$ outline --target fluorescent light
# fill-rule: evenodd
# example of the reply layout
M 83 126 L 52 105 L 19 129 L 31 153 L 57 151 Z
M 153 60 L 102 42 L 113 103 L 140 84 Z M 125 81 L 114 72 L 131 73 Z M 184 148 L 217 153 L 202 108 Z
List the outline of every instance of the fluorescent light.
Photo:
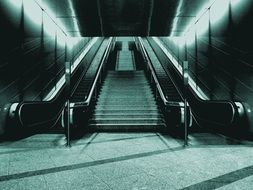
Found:
M 74 26 L 76 32 L 77 30 L 77 37 L 81 37 L 80 31 L 76 18 L 72 18 L 72 19 Z M 69 5 L 71 12 L 72 16 L 76 16 L 76 14 L 74 10 L 72 1 L 70 0 L 68 0 Z
M 17 8 L 21 8 L 22 4 L 22 0 L 10 0 L 8 1 L 12 3 L 12 5 L 13 5 Z
M 212 8 L 210 10 L 210 20 L 212 24 L 215 24 L 221 20 L 222 20 L 222 17 L 223 19 L 226 14 L 228 19 L 229 6 L 230 0 L 218 0 L 217 2 L 213 4 Z
M 80 34 L 78 25 L 76 19 L 73 19 L 75 29 L 78 33 L 78 38 L 69 38 L 66 36 L 70 36 L 67 32 L 66 28 L 65 27 L 62 22 L 61 22 L 57 19 L 55 14 L 53 12 L 48 6 L 48 5 L 41 0 L 10 0 L 10 2 L 13 6 L 17 8 L 21 8 L 23 2 L 25 15 L 29 19 L 36 25 L 41 26 L 42 22 L 42 8 L 44 11 L 43 21 L 44 23 L 44 29 L 46 34 L 52 37 L 55 37 L 56 32 L 57 33 L 58 39 L 57 41 L 59 45 L 64 46 L 65 46 L 65 41 L 70 49 L 80 41 L 81 34 Z M 75 15 L 74 9 L 71 1 L 68 1 L 73 15 Z
M 183 3 L 184 0 L 180 0 L 180 1 L 177 8 L 175 17 L 173 21 L 173 24 L 170 36 L 175 36 L 175 34 L 177 31 L 177 27 L 179 18 L 178 18 L 180 14 L 180 13 Z
M 190 21 L 190 22 L 186 27 L 183 33 L 183 35 L 186 35 L 199 20 L 208 10 L 213 4 L 216 0 L 211 0 L 209 1 L 205 4 L 204 5 L 196 15 L 196 17 Z

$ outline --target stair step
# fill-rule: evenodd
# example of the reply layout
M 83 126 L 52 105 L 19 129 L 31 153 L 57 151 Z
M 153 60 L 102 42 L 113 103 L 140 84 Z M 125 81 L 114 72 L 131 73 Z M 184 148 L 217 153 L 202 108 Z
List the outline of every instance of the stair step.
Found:
M 154 109 L 158 110 L 158 105 L 154 103 L 152 104 L 144 104 L 136 103 L 132 102 L 134 103 L 122 102 L 112 102 L 108 103 L 97 103 L 95 107 L 96 108 L 108 108 L 122 110 L 120 109 L 125 110 L 125 109 L 138 110 L 149 109 L 156 110 Z
M 107 102 L 111 103 L 116 102 L 116 103 L 125 102 L 129 102 L 138 103 L 142 105 L 149 104 L 155 104 L 156 106 L 156 101 L 153 99 L 142 99 L 138 100 L 134 99 L 134 97 L 128 99 L 126 98 L 120 98 L 114 99 L 110 97 L 106 98 L 100 99 L 97 99 L 97 102 L 104 103 L 109 103 Z
M 157 131 L 159 127 L 165 129 L 165 122 L 164 117 L 160 110 L 151 87 L 145 76 L 144 71 L 109 71 L 102 85 L 95 107 L 92 118 L 89 121 L 89 129 L 97 131 L 129 131 L 133 130 L 140 131 Z
M 132 74 L 144 73 L 145 72 L 141 70 L 135 71 L 110 71 L 109 69 L 108 74 L 122 73 L 123 75 L 123 73 Z
M 122 83 L 118 84 L 114 83 L 116 84 L 111 83 L 111 84 L 106 83 L 106 85 L 105 83 L 101 89 L 117 89 L 119 90 L 123 88 L 124 90 L 124 88 L 127 89 L 137 87 L 143 90 L 146 89 L 152 89 L 148 86 L 145 85 L 149 85 L 147 83 L 139 84 Z M 120 89 L 117 88 L 121 87 L 120 88 Z
M 125 116 L 115 117 L 107 117 L 109 116 L 103 117 L 94 117 L 89 120 L 91 124 L 92 123 L 124 123 L 150 123 L 157 122 L 155 123 L 161 122 L 165 122 L 164 119 L 165 118 L 157 117 L 139 117 L 128 117 L 126 114 Z
M 145 132 L 155 132 L 162 131 L 166 130 L 166 126 L 164 123 L 158 124 L 144 124 L 138 123 L 140 124 L 90 124 L 88 127 L 90 131 L 103 132 L 134 132 L 138 131 Z
M 147 97 L 143 97 L 137 96 L 137 97 L 133 95 L 131 96 L 126 95 L 121 97 L 122 96 L 112 96 L 108 95 L 106 96 L 99 96 L 97 100 L 102 101 L 124 101 L 139 102 L 156 102 L 155 98 L 152 96 Z
M 100 105 L 96 105 L 95 110 L 96 111 L 112 111 L 114 110 L 120 112 L 118 113 L 125 111 L 140 111 L 138 112 L 147 111 L 154 111 L 159 112 L 158 107 L 159 106 L 147 106 L 149 107 L 145 106 L 125 106 L 127 105 L 121 106 L 108 106 Z
M 108 91 L 108 93 L 104 94 L 104 92 L 100 92 L 98 95 L 99 97 L 97 98 L 105 98 L 109 97 L 114 98 L 127 98 L 131 99 L 131 97 L 140 98 L 144 99 L 145 97 L 148 98 L 154 98 L 154 94 L 148 93 L 145 94 L 144 92 L 142 93 L 138 93 L 130 92 L 132 93 L 126 92 L 125 93 L 119 92 L 112 92 Z
M 108 73 L 107 76 L 108 77 L 116 77 L 114 76 L 119 77 L 140 77 L 144 78 L 145 76 L 145 74 L 143 73 L 134 73 L 134 70 L 131 74 L 131 72 L 127 73 L 128 72 L 123 73 L 125 72 L 112 73 Z
M 113 88 L 102 88 L 100 92 L 101 93 L 107 94 L 106 93 L 106 92 L 111 93 L 117 93 L 118 96 L 123 95 L 127 93 L 131 93 L 140 94 L 144 93 L 147 94 L 152 94 L 152 93 L 151 89 L 145 88 L 147 89 L 139 87 L 138 88 L 137 87 L 138 91 L 136 91 L 136 88 L 130 87 L 118 87 L 117 89 Z
M 102 88 L 107 87 L 114 88 L 114 89 L 118 87 L 134 87 L 138 86 L 144 88 L 150 89 L 150 87 L 145 85 L 149 85 L 149 83 L 140 82 L 136 84 L 135 84 L 128 82 L 120 82 L 120 85 L 119 83 L 111 82 L 107 82 L 105 83 L 104 83 Z
M 126 124 L 130 125 L 135 124 L 135 125 L 142 124 L 142 125 L 146 124 L 150 124 L 157 125 L 165 122 L 164 120 L 160 119 L 143 119 L 137 118 L 139 119 L 128 118 L 130 119 L 125 118 L 124 120 L 120 119 L 101 119 L 91 120 L 90 119 L 89 124 Z
M 109 97 L 107 96 L 112 97 L 112 96 L 117 97 L 121 97 L 120 93 L 121 94 L 122 94 L 122 97 L 132 97 L 130 96 L 139 97 L 154 97 L 154 94 L 150 93 L 152 92 L 147 93 L 143 91 L 143 92 L 135 90 L 137 91 L 133 92 L 135 91 L 129 92 L 131 91 L 126 91 L 122 90 L 121 93 L 120 91 L 116 91 L 100 92 L 99 94 L 99 98 L 102 97 Z M 107 95 L 104 95 L 105 94 Z
M 151 100 L 140 100 L 140 101 L 132 99 L 133 100 L 121 99 L 115 100 L 109 99 L 111 100 L 99 100 L 97 101 L 97 105 L 112 105 L 110 104 L 118 105 L 143 105 L 141 106 L 150 105 L 155 105 L 153 106 L 157 105 L 156 102 L 157 101 Z
M 130 118 L 126 117 L 122 118 L 118 118 L 114 117 L 115 118 L 100 118 L 90 119 L 89 121 L 92 123 L 137 123 L 135 122 L 142 123 L 153 123 L 162 122 L 165 120 L 162 118 Z
M 155 100 L 154 95 L 150 94 L 147 95 L 143 94 L 142 95 L 144 96 L 141 96 L 141 94 L 134 94 L 134 93 L 122 95 L 118 95 L 115 93 L 116 94 L 110 93 L 105 94 L 107 95 L 99 94 L 98 100 L 101 99 L 101 100 L 104 99 L 123 99 L 134 100 L 136 98 L 138 100 L 153 100 L 151 99 Z
M 123 112 L 124 114 L 124 112 L 129 110 L 130 112 L 131 110 L 134 111 L 140 112 L 145 111 L 154 111 L 159 112 L 159 108 L 155 105 L 156 106 L 140 106 L 136 107 L 129 105 L 131 106 L 121 105 L 112 105 L 108 106 L 104 105 L 96 105 L 95 107 L 95 111 L 111 111 L 115 110 L 119 112 L 119 113 Z M 122 108 L 123 107 L 125 108 Z
M 153 91 L 151 89 L 135 88 L 125 88 L 117 87 L 119 88 L 114 89 L 116 88 L 101 89 L 100 94 L 104 94 L 106 95 L 107 93 L 114 94 L 118 96 L 123 96 L 129 94 L 133 94 L 135 93 L 137 95 L 142 95 L 140 94 L 149 95 L 153 95 Z M 139 90 L 136 90 L 137 89 Z
M 118 114 L 116 113 L 125 114 L 130 114 L 128 113 L 133 114 L 159 114 L 160 112 L 156 109 L 151 110 L 141 109 L 137 110 L 136 108 L 136 110 L 130 109 L 121 110 L 115 109 L 97 109 L 93 112 L 96 114 L 116 114 L 114 113 Z
M 141 119 L 145 118 L 162 119 L 164 118 L 162 114 L 135 114 L 137 115 L 129 114 L 94 114 L 92 119 L 111 119 L 118 118 L 122 119 L 127 118 L 139 118 L 137 119 L 141 118 Z

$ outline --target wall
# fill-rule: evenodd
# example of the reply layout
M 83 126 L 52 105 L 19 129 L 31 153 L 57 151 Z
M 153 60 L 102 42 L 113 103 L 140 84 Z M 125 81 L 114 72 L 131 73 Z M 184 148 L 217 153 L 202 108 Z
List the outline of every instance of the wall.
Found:
M 186 27 L 184 36 L 178 37 L 160 38 L 163 42 L 179 61 L 182 65 L 182 61 L 187 60 L 189 63 L 190 74 L 196 83 L 196 86 L 200 87 L 211 100 L 225 100 L 240 101 L 246 103 L 243 104 L 252 108 L 248 110 L 249 114 L 249 120 L 253 119 L 251 111 L 253 108 L 253 48 L 252 44 L 253 40 L 252 32 L 253 33 L 252 21 L 253 17 L 253 0 L 216 0 L 215 3 L 206 9 L 197 20 L 190 24 Z
M 56 85 L 57 81 L 61 78 L 64 72 L 64 65 L 65 61 L 71 61 L 75 59 L 83 48 L 91 38 L 69 38 L 64 31 L 64 26 L 57 22 L 52 16 L 49 9 L 42 10 L 39 4 L 32 0 L 27 1 L 17 0 L 0 0 L 0 27 L 1 25 L 0 35 L 0 108 L 6 104 L 16 102 L 42 100 L 52 88 Z
M 0 3 L 0 61 L 0 134 L 4 133 L 3 126 L 5 126 L 6 118 L 8 114 L 8 108 L 11 103 L 26 101 L 42 101 L 51 89 L 55 86 L 57 82 L 64 74 L 64 66 L 66 61 L 71 61 L 75 59 L 90 39 L 91 38 L 70 38 L 64 31 L 66 27 L 57 21 L 46 6 L 42 8 L 37 2 L 43 3 L 42 1 L 26 0 L 1 0 Z

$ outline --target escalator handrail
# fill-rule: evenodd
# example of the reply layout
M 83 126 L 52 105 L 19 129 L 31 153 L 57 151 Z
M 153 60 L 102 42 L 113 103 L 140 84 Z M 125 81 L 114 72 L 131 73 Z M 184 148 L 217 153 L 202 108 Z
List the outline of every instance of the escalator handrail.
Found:
M 138 39 L 140 46 L 141 51 L 143 54 L 144 58 L 148 65 L 151 72 L 153 78 L 155 82 L 156 86 L 157 89 L 164 104 L 164 105 L 168 105 L 181 106 L 181 104 L 179 104 L 176 102 L 168 101 L 165 96 L 162 89 L 160 84 L 153 67 L 151 63 L 151 61 L 150 61 L 143 44 L 143 39 L 142 41 L 141 37 L 138 37 Z
M 93 45 L 97 42 L 98 38 L 99 37 L 96 37 L 94 38 L 87 43 L 84 48 L 83 51 L 81 51 L 78 53 L 79 55 L 77 59 L 75 60 L 71 66 L 71 75 L 74 75 L 78 69 L 77 69 L 84 58 L 90 51 Z M 44 100 L 44 101 L 48 101 L 52 99 L 51 95 L 49 98 L 45 97 Z M 65 79 L 65 75 L 64 74 L 58 82 L 62 80 L 64 81 Z M 65 82 L 62 83 L 64 84 L 60 84 L 60 88 L 62 88 L 65 83 Z M 61 69 L 64 70 L 64 68 Z M 50 91 L 49 95 L 51 93 Z M 55 93 L 54 91 L 53 94 Z M 53 98 L 54 100 L 54 97 Z
M 24 123 L 22 119 L 22 110 L 24 107 L 24 106 L 28 105 L 33 106 L 31 105 L 41 106 L 45 106 L 50 105 L 56 101 L 63 92 L 64 91 L 64 87 L 65 81 L 60 87 L 60 88 L 54 96 L 43 101 L 26 101 L 19 103 L 13 103 L 13 105 L 18 105 L 17 106 L 15 106 L 15 110 L 11 110 L 11 111 L 16 113 L 17 114 L 17 118 L 19 122 L 23 127 L 24 125 Z M 84 54 L 83 57 L 80 61 L 81 63 L 81 61 L 90 50 L 92 46 L 97 40 L 97 38 L 93 38 L 95 39 L 89 41 L 85 46 L 83 52 L 84 50 Z M 55 116 L 51 117 L 46 121 L 38 122 L 31 125 L 28 126 L 42 125 L 44 123 L 46 123 L 52 121 L 56 118 L 58 118 L 58 116 L 61 112 L 61 110 L 65 107 L 63 106 L 62 105 L 62 109 L 56 112 Z M 75 74 L 77 69 L 77 67 L 78 69 L 80 64 L 75 64 L 70 67 L 72 67 L 72 71 L 71 75 Z M 9 114 L 12 115 L 12 113 Z
M 29 105 L 33 105 L 38 107 L 41 106 L 45 106 L 50 105 L 55 102 L 62 93 L 63 93 L 64 89 L 63 87 L 57 94 L 54 98 L 48 101 L 30 101 L 19 103 L 16 110 L 17 111 L 19 123 L 23 126 L 24 126 L 24 123 L 22 119 L 22 110 L 24 106 Z M 31 126 L 29 127 L 34 126 L 45 123 L 52 121 L 59 116 L 56 115 L 58 115 L 62 112 L 60 111 L 57 112 L 59 113 L 56 113 L 54 117 L 49 119 L 46 121 L 38 122 L 28 126 Z
M 75 104 L 72 104 L 71 108 L 75 107 L 84 106 L 82 105 L 89 106 L 93 95 L 96 87 L 97 85 L 98 80 L 100 76 L 102 68 L 103 68 L 104 64 L 106 61 L 109 55 L 109 53 L 111 49 L 113 38 L 114 37 L 110 37 L 105 51 L 102 59 L 100 63 L 100 65 L 96 73 L 96 75 L 91 87 L 88 95 L 85 99 L 84 102 L 75 102 Z
M 222 104 L 226 104 L 230 106 L 232 110 L 232 116 L 229 122 L 229 124 L 231 124 L 235 121 L 236 113 L 239 113 L 240 116 L 240 113 L 245 113 L 241 102 L 237 102 L 221 100 L 212 100 L 204 99 L 197 94 L 191 87 L 189 84 L 190 90 L 190 91 L 191 91 L 193 95 L 196 99 L 200 103 L 207 105 Z M 179 76 L 183 77 L 182 76 L 178 69 L 172 64 L 175 69 L 179 75 Z M 170 61 L 171 61 L 169 57 L 159 45 L 158 43 L 158 45 Z M 193 113 L 197 113 L 195 112 L 197 111 L 193 110 L 192 109 Z M 210 122 L 213 122 L 211 121 L 207 120 Z M 156 40 L 155 42 L 157 43 Z M 237 111 L 236 109 L 237 107 Z

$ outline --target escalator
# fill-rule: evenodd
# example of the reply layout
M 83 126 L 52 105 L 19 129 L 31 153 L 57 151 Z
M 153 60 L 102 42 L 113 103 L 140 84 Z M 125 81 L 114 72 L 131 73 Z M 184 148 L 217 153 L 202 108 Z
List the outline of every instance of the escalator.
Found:
M 115 38 L 111 37 L 109 38 L 101 38 L 91 45 L 85 57 L 71 75 L 70 106 L 66 110 L 66 89 L 65 85 L 56 93 L 54 98 L 43 102 L 24 102 L 11 105 L 10 121 L 15 121 L 14 125 L 21 126 L 20 130 L 52 127 L 61 119 L 61 125 L 66 129 L 69 123 L 72 129 L 86 129 L 90 131 L 162 131 L 166 130 L 170 127 L 174 128 L 183 125 L 186 118 L 191 127 L 193 117 L 198 125 L 224 126 L 222 127 L 233 126 L 241 120 L 243 110 L 238 108 L 239 103 L 235 102 L 221 101 L 213 101 L 201 100 L 190 87 L 187 91 L 189 96 L 187 98 L 190 109 L 185 113 L 184 96 L 184 87 L 182 77 L 172 64 L 168 64 L 169 60 L 166 54 L 155 40 L 130 37 L 121 37 Z M 110 59 L 111 54 L 114 54 L 115 59 Z M 138 54 L 142 55 L 138 59 Z M 114 48 L 117 43 L 117 49 Z
M 147 40 L 143 39 L 144 44 L 143 44 L 146 50 L 156 74 L 162 89 L 166 96 L 166 99 L 171 102 L 182 102 L 183 100 L 183 98 L 179 92 L 179 91 L 173 82 L 170 77 L 166 72 L 162 66 L 158 58 L 152 49 L 149 45 L 147 41 Z
M 101 45 L 94 58 L 89 64 L 90 64 L 90 66 L 87 71 L 88 72 L 84 72 L 82 76 L 77 83 L 75 88 L 72 94 L 71 93 L 70 102 L 73 103 L 79 103 L 83 102 L 87 99 L 88 95 L 93 83 L 97 71 L 101 62 L 103 55 L 105 52 L 106 48 L 108 45 L 109 39 L 105 39 Z
M 86 130 L 90 132 L 113 132 L 148 131 L 166 131 L 170 127 L 181 126 L 184 122 L 184 109 L 183 100 L 173 82 L 166 74 L 165 70 L 160 65 L 156 56 L 148 57 L 137 59 L 138 54 L 146 53 L 142 45 L 137 38 L 126 37 L 115 38 L 110 54 L 117 58 L 111 60 L 106 59 L 111 55 L 106 55 L 105 61 L 99 66 L 104 68 L 96 73 L 96 80 L 93 81 L 93 92 L 90 88 L 88 95 L 90 97 L 89 101 L 84 98 L 80 99 L 74 97 L 87 97 L 86 90 L 88 85 L 80 85 L 85 84 L 85 80 L 81 81 L 76 91 L 72 96 L 70 110 L 70 121 L 71 129 L 77 129 Z M 151 62 L 157 61 L 157 64 L 150 65 Z M 66 113 L 65 118 L 65 127 L 66 123 Z
M 14 134 L 16 135 L 25 131 L 31 131 L 38 132 L 42 130 L 50 131 L 55 125 L 59 123 L 61 116 L 62 110 L 64 109 L 67 98 L 65 79 L 63 74 L 61 80 L 57 84 L 56 88 L 46 97 L 44 101 L 35 101 L 15 103 L 11 104 L 7 122 L 6 129 L 6 133 L 11 135 Z M 77 60 L 72 64 L 71 69 L 71 84 L 77 84 L 83 76 L 86 76 L 86 80 L 92 84 L 92 82 L 89 78 L 91 68 L 96 66 L 90 65 L 91 61 L 95 59 L 99 59 L 98 56 L 102 57 L 103 54 L 106 48 L 104 44 L 108 44 L 108 39 L 100 38 L 93 38 L 84 48 L 82 52 L 79 56 Z M 78 90 L 76 85 L 72 85 L 71 89 L 70 87 L 71 94 L 78 94 Z M 96 52 L 101 52 L 100 54 Z
M 127 37 L 116 38 L 115 43 L 120 44 L 121 47 L 117 50 L 116 63 L 108 61 L 106 63 L 105 70 L 112 67 L 109 65 L 115 65 L 115 67 L 110 70 L 106 71 L 105 76 L 99 79 L 103 79 L 101 84 L 94 84 L 97 90 L 99 87 L 98 93 L 93 96 L 93 101 L 85 103 L 84 99 L 80 103 L 71 101 L 73 103 L 71 109 L 73 114 L 71 121 L 73 121 L 71 124 L 74 129 L 75 127 L 84 129 L 86 124 L 89 131 L 109 131 L 113 132 L 120 131 L 158 131 L 166 128 L 164 117 L 156 101 L 154 93 L 145 74 L 144 70 L 136 70 L 134 54 L 130 47 L 133 42 L 134 38 Z M 83 87 L 79 92 L 84 92 Z M 92 105 L 88 108 L 87 104 Z M 97 73 L 97 75 L 103 75 L 98 73 Z M 79 83 L 81 84 L 85 81 Z
M 225 101 L 214 101 L 206 99 L 202 96 L 201 91 L 197 91 L 194 87 L 193 82 L 190 78 L 190 83 L 187 89 L 187 100 L 190 106 L 192 114 L 195 120 L 199 126 L 204 126 L 208 128 L 219 129 L 223 131 L 232 131 L 233 129 L 237 131 L 241 131 L 245 130 L 244 122 L 246 118 L 244 109 L 243 105 L 239 102 Z M 182 68 L 183 67 L 177 68 L 177 64 L 173 63 L 173 58 L 170 59 L 170 56 L 167 49 L 162 46 L 162 43 L 159 42 L 158 38 L 148 38 L 147 40 L 148 42 L 145 48 L 147 49 L 151 47 L 152 50 L 148 52 L 151 57 L 153 52 L 158 58 L 160 63 L 166 72 L 171 78 L 181 95 L 185 91 L 185 87 L 183 83 Z M 242 125 L 241 128 L 237 130 L 235 126 Z

